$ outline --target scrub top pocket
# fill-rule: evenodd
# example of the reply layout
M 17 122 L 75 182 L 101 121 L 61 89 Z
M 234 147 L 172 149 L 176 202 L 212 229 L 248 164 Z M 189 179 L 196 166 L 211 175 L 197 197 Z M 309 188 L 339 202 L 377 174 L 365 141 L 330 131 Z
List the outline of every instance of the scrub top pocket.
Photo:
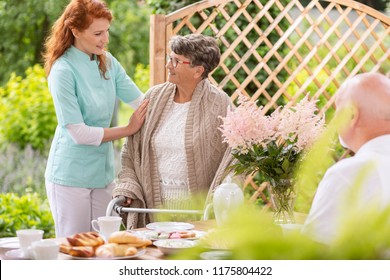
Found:
M 104 187 L 106 183 L 106 173 L 101 170 L 105 170 L 106 160 L 106 155 L 103 153 L 99 153 L 90 151 L 86 151 L 77 147 L 68 147 L 60 151 L 55 154 L 52 169 L 53 167 L 54 180 L 58 182 L 67 182 L 67 185 L 75 184 L 79 186 L 80 182 L 84 187 Z

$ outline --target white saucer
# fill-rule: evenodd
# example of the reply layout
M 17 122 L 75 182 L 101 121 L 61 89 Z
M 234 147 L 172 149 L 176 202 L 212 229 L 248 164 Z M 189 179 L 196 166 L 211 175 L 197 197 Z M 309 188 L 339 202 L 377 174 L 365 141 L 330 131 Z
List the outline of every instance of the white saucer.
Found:
M 5 249 L 9 250 L 12 249 L 16 249 L 20 248 L 19 242 L 17 237 L 12 237 L 8 238 L 1 238 L 0 241 L 0 247 L 1 249 Z
M 6 252 L 5 255 L 6 257 L 10 259 L 14 259 L 17 260 L 17 259 L 21 260 L 25 260 L 29 259 L 25 257 L 21 249 L 17 249 L 15 250 L 11 250 Z
M 194 225 L 192 224 L 181 222 L 153 222 L 155 223 L 150 223 L 146 225 L 146 228 L 162 232 L 167 232 L 182 231 L 189 230 L 194 228 Z

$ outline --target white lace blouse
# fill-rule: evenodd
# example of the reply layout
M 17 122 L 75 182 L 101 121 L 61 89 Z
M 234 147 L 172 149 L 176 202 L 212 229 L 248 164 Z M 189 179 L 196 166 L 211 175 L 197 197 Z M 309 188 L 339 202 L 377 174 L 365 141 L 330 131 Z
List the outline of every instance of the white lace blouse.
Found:
M 188 205 L 189 196 L 188 183 L 188 179 L 185 148 L 184 143 L 186 120 L 190 102 L 182 103 L 177 103 L 173 102 L 169 112 L 156 135 L 155 142 L 154 144 L 157 156 L 159 176 L 160 176 L 160 184 L 163 208 L 174 209 L 185 209 Z

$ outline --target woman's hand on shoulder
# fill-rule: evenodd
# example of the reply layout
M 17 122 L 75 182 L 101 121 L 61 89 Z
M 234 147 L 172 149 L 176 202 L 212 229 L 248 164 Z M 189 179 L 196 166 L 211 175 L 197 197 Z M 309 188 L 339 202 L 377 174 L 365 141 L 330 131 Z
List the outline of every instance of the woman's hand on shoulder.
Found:
M 149 101 L 149 99 L 144 99 L 140 106 L 137 109 L 132 115 L 127 126 L 129 130 L 129 135 L 132 135 L 139 131 L 143 124 L 145 120 L 147 112 Z

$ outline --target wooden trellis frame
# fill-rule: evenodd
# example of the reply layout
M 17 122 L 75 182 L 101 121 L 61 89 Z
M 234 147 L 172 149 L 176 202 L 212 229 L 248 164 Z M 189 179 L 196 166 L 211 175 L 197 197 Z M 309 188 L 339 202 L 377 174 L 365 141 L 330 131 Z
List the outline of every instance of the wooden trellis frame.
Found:
M 209 77 L 211 81 L 231 95 L 233 101 L 237 96 L 235 92 L 239 91 L 254 100 L 261 98 L 265 109 L 270 110 L 282 104 L 293 105 L 309 92 L 312 97 L 320 100 L 320 111 L 326 113 L 334 104 L 333 93 L 342 83 L 347 78 L 362 72 L 380 72 L 390 76 L 390 18 L 378 11 L 357 2 L 349 0 L 313 0 L 305 7 L 297 0 L 286 1 L 280 0 L 270 0 L 262 4 L 260 0 L 211 0 L 198 2 L 167 15 L 152 15 L 150 34 L 150 82 L 152 86 L 166 81 L 165 55 L 169 52 L 167 45 L 170 37 L 177 34 L 204 33 L 214 36 L 221 42 L 222 56 L 220 65 Z M 256 190 L 252 201 L 258 197 L 266 198 L 262 192 L 266 185 L 257 186 L 249 177 L 246 184 Z M 237 19 L 247 22 L 241 30 L 237 23 Z M 269 37 L 272 32 L 277 35 L 277 40 L 273 42 Z M 257 24 L 263 19 L 269 23 L 265 26 Z M 278 11 L 276 17 L 271 15 L 271 9 Z M 259 50 L 264 47 L 268 50 L 265 54 Z M 284 78 L 280 79 L 280 73 L 284 73 Z M 247 64 L 251 60 L 257 63 Z M 239 47 L 245 51 L 239 52 Z M 320 5 L 327 2 L 326 6 Z

